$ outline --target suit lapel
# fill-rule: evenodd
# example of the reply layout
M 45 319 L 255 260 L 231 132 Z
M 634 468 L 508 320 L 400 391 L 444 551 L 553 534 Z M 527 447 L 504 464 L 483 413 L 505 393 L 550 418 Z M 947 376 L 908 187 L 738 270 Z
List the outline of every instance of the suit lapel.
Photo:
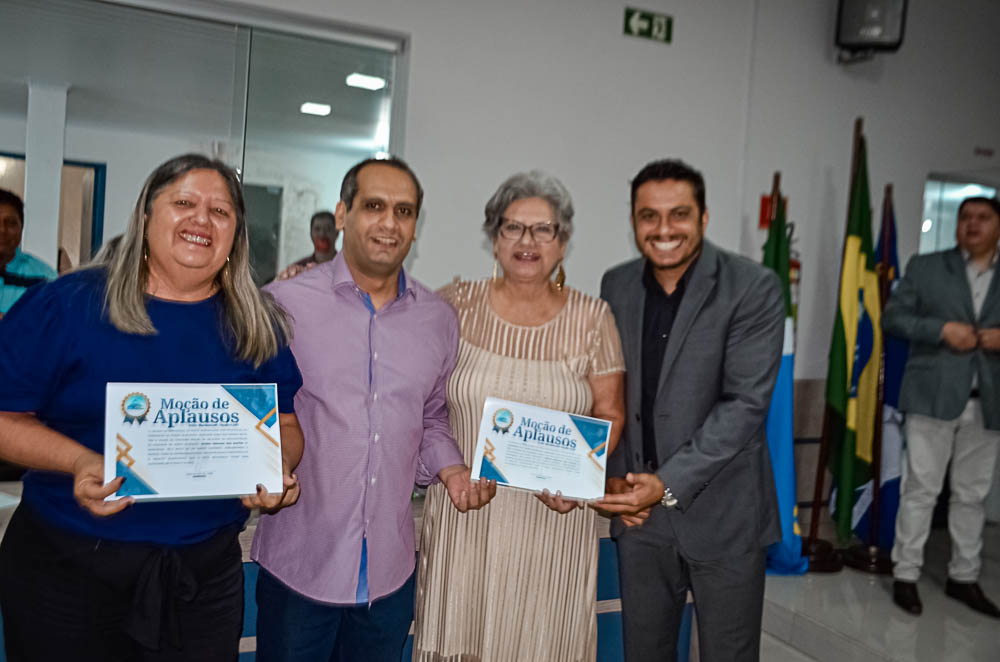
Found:
M 1000 272 L 1000 262 L 993 265 L 993 272 L 986 296 L 981 309 L 978 321 L 983 322 L 994 319 L 993 312 L 997 303 L 996 299 L 998 295 L 998 282 L 1000 278 L 997 273 Z
M 702 253 L 695 266 L 673 323 L 665 351 L 657 388 L 657 399 L 662 391 L 673 364 L 693 323 L 716 284 L 717 279 L 718 257 L 717 249 L 707 241 L 703 241 Z
M 643 320 L 645 297 L 642 282 L 642 276 L 645 260 L 640 258 L 635 264 L 629 277 L 629 285 L 624 303 L 624 326 L 625 336 L 621 339 L 624 344 L 634 349 L 634 358 L 633 365 L 627 366 L 626 377 L 626 395 L 629 401 L 629 411 L 639 411 L 641 400 L 641 377 L 642 337 Z
M 952 275 L 954 279 L 958 281 L 958 286 L 964 311 L 967 315 L 967 320 L 973 324 L 976 320 L 972 298 L 971 289 L 968 282 L 968 277 L 966 271 L 966 264 L 959 249 L 955 248 L 948 253 L 945 260 L 946 267 Z M 992 282 L 990 289 L 993 289 Z

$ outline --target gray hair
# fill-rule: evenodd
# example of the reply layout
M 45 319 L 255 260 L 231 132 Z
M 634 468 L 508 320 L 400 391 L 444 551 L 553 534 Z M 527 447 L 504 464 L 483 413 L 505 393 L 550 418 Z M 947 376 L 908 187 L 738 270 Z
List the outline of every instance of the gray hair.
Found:
M 157 332 L 146 310 L 146 301 L 149 272 L 146 260 L 146 227 L 151 214 L 153 201 L 166 186 L 192 170 L 206 169 L 218 172 L 225 182 L 236 212 L 236 224 L 233 243 L 228 259 L 216 276 L 216 282 L 223 298 L 224 312 L 221 320 L 223 334 L 232 342 L 235 356 L 257 367 L 277 354 L 280 347 L 291 338 L 291 330 L 286 315 L 271 295 L 260 291 L 252 280 L 244 198 L 236 173 L 223 162 L 197 154 L 186 154 L 167 161 L 153 171 L 144 184 L 124 234 L 112 241 L 114 245 L 100 252 L 92 266 L 105 268 L 107 272 L 105 307 L 110 321 L 120 332 L 151 336 Z
M 503 221 L 503 217 L 508 207 L 517 200 L 536 197 L 546 200 L 551 206 L 555 214 L 555 221 L 558 225 L 558 239 L 562 244 L 569 240 L 573 230 L 572 222 L 574 211 L 571 196 L 566 188 L 559 179 L 540 170 L 533 170 L 513 175 L 503 182 L 486 204 L 483 230 L 492 241 L 496 239 Z

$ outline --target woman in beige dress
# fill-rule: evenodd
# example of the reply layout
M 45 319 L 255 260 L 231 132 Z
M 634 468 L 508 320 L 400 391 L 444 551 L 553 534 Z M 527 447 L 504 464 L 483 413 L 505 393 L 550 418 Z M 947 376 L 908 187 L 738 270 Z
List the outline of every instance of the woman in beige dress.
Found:
M 572 229 L 573 206 L 567 190 L 557 179 L 537 171 L 514 175 L 503 183 L 487 204 L 484 230 L 493 243 L 494 278 L 480 281 L 457 281 L 440 292 L 457 310 L 461 333 L 458 361 L 447 390 L 452 430 L 470 464 L 485 398 L 491 396 L 613 421 L 609 452 L 616 443 L 624 421 L 623 357 L 614 319 L 606 303 L 563 285 L 565 275 L 561 265 Z M 424 513 L 416 605 L 414 660 L 468 662 L 533 661 L 558 662 L 593 661 L 596 654 L 596 579 L 598 540 L 595 512 L 558 494 L 537 494 L 509 488 L 500 489 L 492 503 L 482 511 L 457 515 L 439 484 L 429 488 Z

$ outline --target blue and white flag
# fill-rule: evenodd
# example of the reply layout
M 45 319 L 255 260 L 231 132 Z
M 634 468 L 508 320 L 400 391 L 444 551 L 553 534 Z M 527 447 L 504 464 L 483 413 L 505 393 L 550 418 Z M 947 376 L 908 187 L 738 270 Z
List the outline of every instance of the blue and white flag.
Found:
M 808 559 L 802 556 L 800 530 L 797 517 L 796 478 L 794 454 L 793 412 L 795 327 L 790 288 L 790 234 L 786 222 L 785 203 L 777 192 L 772 196 L 776 203 L 765 246 L 763 264 L 776 272 L 782 285 L 786 311 L 782 359 L 766 423 L 766 432 L 778 501 L 782 535 L 782 539 L 768 547 L 767 571 L 776 574 L 802 574 L 808 570 Z
M 882 550 L 891 549 L 894 541 L 895 520 L 899 505 L 903 439 L 903 415 L 897 408 L 903 374 L 908 356 L 908 341 L 886 334 L 884 338 L 885 348 L 884 373 L 884 401 L 882 419 L 882 450 L 879 501 L 878 541 L 871 540 L 870 510 L 873 494 L 871 480 L 856 490 L 852 518 L 852 529 L 867 545 L 875 544 Z M 899 263 L 896 244 L 896 231 L 891 198 L 883 207 L 882 227 L 875 253 L 875 262 L 881 265 L 884 253 L 888 255 L 890 291 L 897 285 L 899 276 Z
M 794 325 L 792 317 L 786 317 L 783 354 L 766 424 L 766 430 L 780 513 L 782 539 L 769 547 L 767 553 L 767 572 L 774 574 L 804 574 L 808 569 L 808 559 L 801 553 L 801 532 L 798 520 L 795 477 L 793 417 L 794 353 Z

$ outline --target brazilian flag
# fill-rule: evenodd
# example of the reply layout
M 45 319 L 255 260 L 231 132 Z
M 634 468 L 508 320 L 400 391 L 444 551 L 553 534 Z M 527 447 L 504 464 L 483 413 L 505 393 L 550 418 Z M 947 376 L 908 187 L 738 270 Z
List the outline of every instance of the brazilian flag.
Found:
M 802 574 L 808 570 L 808 559 L 801 555 L 801 533 L 797 517 L 793 422 L 794 326 L 790 287 L 790 239 L 786 221 L 785 203 L 777 196 L 775 217 L 770 224 L 767 242 L 764 248 L 763 264 L 777 273 L 781 281 L 786 311 L 783 354 L 765 426 L 779 509 L 782 538 L 767 549 L 767 572 L 774 574 Z
M 847 228 L 843 249 L 839 299 L 829 357 L 829 366 L 826 387 L 826 399 L 829 410 L 830 469 L 834 477 L 836 499 L 831 508 L 835 514 L 838 539 L 842 542 L 850 541 L 853 503 L 856 489 L 871 480 L 871 471 L 880 355 L 882 342 L 879 287 L 872 245 L 871 209 L 864 137 L 860 135 L 851 187 Z

